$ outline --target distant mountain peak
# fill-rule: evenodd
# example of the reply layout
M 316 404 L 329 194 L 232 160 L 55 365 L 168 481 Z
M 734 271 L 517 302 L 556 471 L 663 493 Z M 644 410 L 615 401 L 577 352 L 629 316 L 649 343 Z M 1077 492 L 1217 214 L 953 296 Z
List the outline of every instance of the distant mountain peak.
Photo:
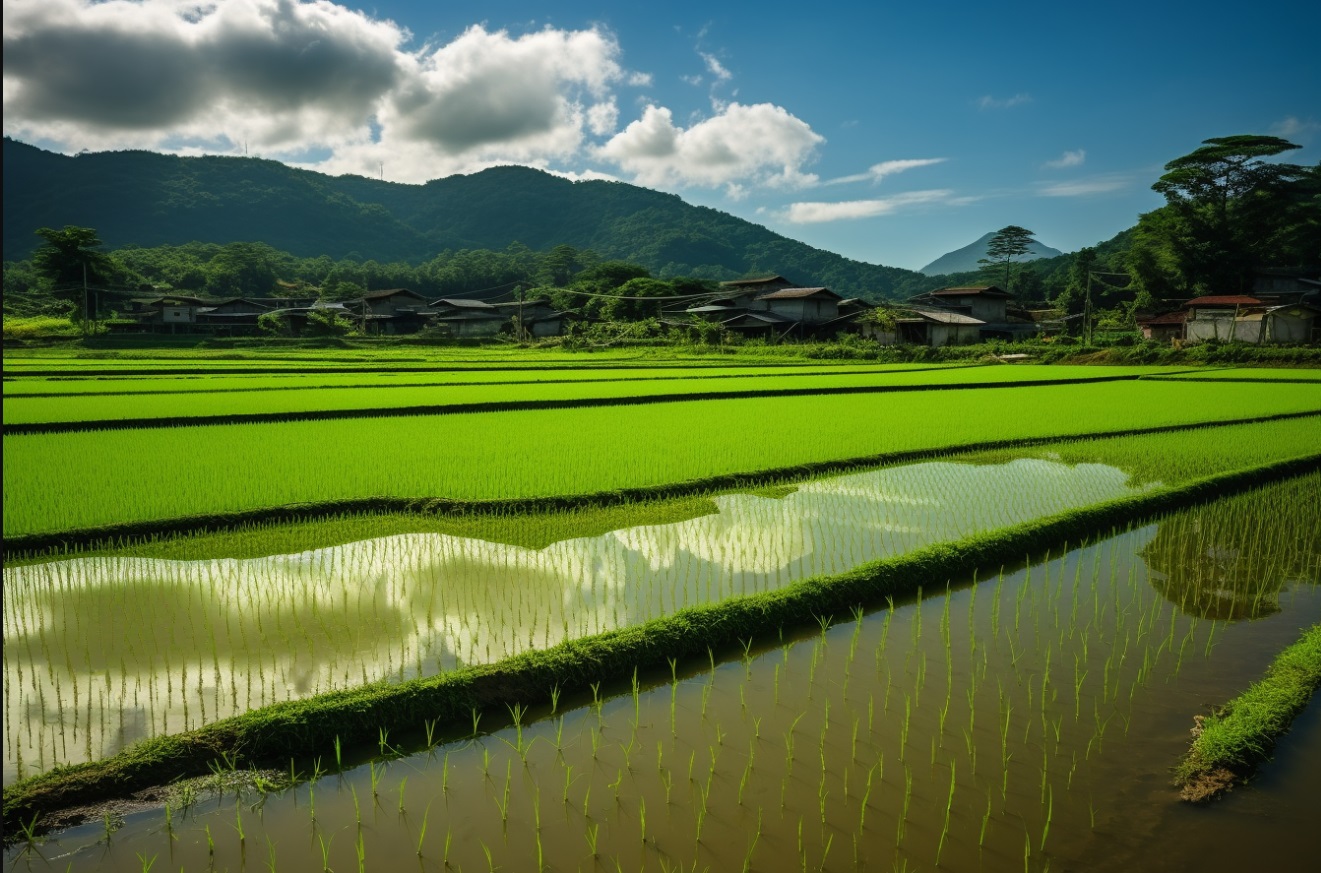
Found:
M 932 276 L 968 272 L 978 270 L 982 265 L 978 262 L 987 256 L 987 245 L 997 232 L 988 232 L 971 244 L 943 255 L 919 270 L 923 275 Z M 1031 244 L 1029 254 L 1019 260 L 1023 262 L 1044 258 L 1051 258 L 1064 254 L 1060 250 L 1035 242 Z

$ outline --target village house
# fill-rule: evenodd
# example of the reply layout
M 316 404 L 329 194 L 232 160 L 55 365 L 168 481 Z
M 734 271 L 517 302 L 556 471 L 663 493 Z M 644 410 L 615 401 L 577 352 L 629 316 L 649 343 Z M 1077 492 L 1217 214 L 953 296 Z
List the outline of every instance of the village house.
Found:
M 911 308 L 905 316 L 896 319 L 896 342 L 903 344 L 925 345 L 935 347 L 977 343 L 981 337 L 981 331 L 985 324 L 982 320 L 966 314 L 949 310 Z
M 839 302 L 844 298 L 824 287 L 784 288 L 762 293 L 754 297 L 747 306 L 749 312 L 760 313 L 768 312 L 785 319 L 804 325 L 819 325 L 835 320 L 839 315 Z
M 1184 338 L 1189 342 L 1198 342 L 1210 340 L 1260 342 L 1262 328 L 1261 315 L 1266 307 L 1260 299 L 1244 295 L 1209 295 L 1196 298 L 1185 303 L 1183 307 L 1187 314 L 1184 329 Z
M 1012 299 L 1011 295 L 995 286 L 965 286 L 939 289 L 923 296 L 933 305 L 945 309 L 961 312 L 985 323 L 1002 323 L 1007 321 L 1007 312 L 1008 302 Z
M 216 303 L 212 306 L 199 309 L 196 314 L 196 320 L 199 325 L 205 325 L 217 333 L 244 334 L 256 333 L 258 329 L 258 320 L 262 314 L 271 311 L 271 307 L 247 298 L 230 298 Z
M 548 298 L 537 298 L 532 300 L 504 302 L 493 304 L 494 308 L 506 316 L 506 323 L 516 330 L 519 326 L 526 336 L 536 338 L 562 335 L 565 314 L 554 309 Z
M 465 338 L 497 336 L 510 322 L 511 316 L 489 302 L 469 299 L 444 298 L 432 302 L 427 311 L 433 324 L 444 329 L 452 336 Z
M 1184 328 L 1188 313 L 1182 310 L 1152 316 L 1140 317 L 1135 321 L 1144 338 L 1151 340 L 1171 342 L 1184 339 Z
M 361 297 L 346 304 L 366 332 L 388 334 L 402 334 L 415 333 L 425 325 L 427 301 L 423 296 L 405 288 L 395 288 L 368 292 Z
M 799 336 L 833 336 L 842 325 L 841 315 L 855 315 L 859 305 L 853 305 L 849 312 L 842 314 L 840 306 L 845 298 L 825 287 L 795 287 L 785 277 L 777 276 L 722 282 L 721 287 L 727 294 L 686 309 L 686 313 L 717 321 L 723 328 L 745 335 L 772 339 L 790 335 Z

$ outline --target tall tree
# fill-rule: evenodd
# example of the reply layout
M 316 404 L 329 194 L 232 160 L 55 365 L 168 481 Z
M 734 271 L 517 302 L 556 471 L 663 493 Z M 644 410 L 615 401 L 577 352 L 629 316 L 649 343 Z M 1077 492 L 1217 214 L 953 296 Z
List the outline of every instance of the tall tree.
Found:
M 1301 147 L 1275 136 L 1238 135 L 1205 139 L 1201 147 L 1164 165 L 1166 172 L 1152 187 L 1167 199 L 1164 216 L 1143 217 L 1145 234 L 1168 247 L 1188 286 L 1205 291 L 1247 291 L 1251 286 L 1254 271 L 1265 261 L 1283 256 L 1268 249 L 1267 242 L 1279 234 L 1279 225 L 1291 220 L 1289 205 L 1298 201 L 1292 189 L 1312 173 L 1307 168 L 1292 164 L 1263 160 Z M 1305 208 L 1308 198 L 1301 199 Z
M 66 226 L 60 230 L 44 227 L 37 229 L 36 234 L 42 237 L 45 242 L 33 253 L 32 262 L 36 271 L 51 281 L 56 295 L 72 302 L 77 316 L 83 325 L 83 332 L 87 333 L 89 316 L 99 308 L 92 301 L 88 286 L 106 281 L 113 275 L 114 265 L 106 254 L 97 250 L 103 244 L 94 229 L 76 226 Z
M 1032 231 L 1019 226 L 1011 225 L 998 230 L 987 245 L 987 257 L 978 261 L 989 269 L 1003 271 L 1004 290 L 1011 293 L 1012 270 L 1016 260 L 1029 252 L 1031 244 L 1036 242 Z
M 76 226 L 66 226 L 59 231 L 45 226 L 34 231 L 45 241 L 33 254 L 32 261 L 36 270 L 57 285 L 81 285 L 86 269 L 86 278 L 92 282 L 104 281 L 111 271 L 111 264 L 107 255 L 97 250 L 103 244 L 94 229 Z

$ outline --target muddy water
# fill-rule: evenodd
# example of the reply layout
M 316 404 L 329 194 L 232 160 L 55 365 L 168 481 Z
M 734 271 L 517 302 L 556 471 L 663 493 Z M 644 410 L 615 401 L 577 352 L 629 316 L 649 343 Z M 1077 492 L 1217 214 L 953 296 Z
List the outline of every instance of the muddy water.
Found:
M 126 558 L 88 558 L 4 569 L 5 686 L 4 780 L 112 754 L 127 744 L 154 735 L 181 731 L 263 705 L 378 680 L 396 681 L 504 658 L 522 651 L 651 619 L 680 608 L 773 589 L 809 575 L 840 572 L 865 561 L 1128 493 L 1127 476 L 1113 467 L 1021 460 L 1002 465 L 918 464 L 814 481 L 779 500 L 742 494 L 717 497 L 719 513 L 676 524 L 632 528 L 534 549 L 436 534 L 401 535 L 301 553 L 248 560 L 178 561 Z
M 12 869 L 137 870 L 153 856 L 161 869 L 278 870 L 644 870 L 1026 870 L 1241 869 L 1305 869 L 1317 850 L 1314 791 L 1321 777 L 1321 711 L 1313 704 L 1255 783 L 1208 810 L 1179 805 L 1168 772 L 1186 745 L 1192 715 L 1232 696 L 1260 675 L 1275 653 L 1321 616 L 1321 550 L 1316 549 L 1315 478 L 1134 530 L 1025 569 L 960 581 L 950 591 L 838 621 L 820 633 L 760 641 L 748 653 L 622 683 L 596 703 L 576 699 L 472 738 L 444 741 L 428 752 L 366 765 L 277 795 L 211 798 L 167 819 L 160 810 L 134 815 L 107 839 L 101 823 L 68 832 L 25 857 L 5 856 Z M 1215 589 L 1240 602 L 1272 605 L 1242 617 L 1217 618 Z M 1243 587 L 1233 569 L 1248 564 L 1257 570 L 1256 591 Z

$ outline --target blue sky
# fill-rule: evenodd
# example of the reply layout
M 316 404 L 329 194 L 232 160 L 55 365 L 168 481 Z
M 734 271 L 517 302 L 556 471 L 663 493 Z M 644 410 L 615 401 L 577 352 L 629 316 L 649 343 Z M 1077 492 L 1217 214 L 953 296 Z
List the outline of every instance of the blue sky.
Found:
M 186 153 L 253 153 L 333 173 L 352 171 L 408 183 L 503 163 L 522 163 L 581 178 L 609 177 L 660 188 L 856 259 L 914 269 L 1005 224 L 1026 225 L 1045 243 L 1067 251 L 1111 237 L 1162 201 L 1150 188 L 1165 162 L 1194 148 L 1207 136 L 1274 132 L 1304 146 L 1289 159 L 1315 164 L 1321 156 L 1321 79 L 1314 56 L 1321 4 L 1018 3 L 806 4 L 588 3 L 294 2 L 290 0 L 223 0 L 203 6 L 178 0 L 4 0 L 5 134 L 65 152 L 135 147 Z

